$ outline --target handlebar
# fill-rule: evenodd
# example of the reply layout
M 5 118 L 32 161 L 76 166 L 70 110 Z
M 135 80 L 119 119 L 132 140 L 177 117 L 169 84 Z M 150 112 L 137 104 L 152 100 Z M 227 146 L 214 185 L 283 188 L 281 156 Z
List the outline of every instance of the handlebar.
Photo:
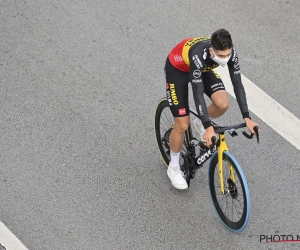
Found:
M 246 124 L 244 123 L 240 123 L 242 124 L 234 125 L 235 126 L 222 127 L 216 126 L 214 127 L 215 133 L 224 133 L 226 131 L 233 129 L 237 129 L 241 128 L 246 127 Z M 259 128 L 260 127 L 256 126 L 252 129 L 255 131 L 255 134 L 252 133 L 248 134 L 247 132 L 243 131 L 242 133 L 246 138 L 251 139 L 256 135 L 257 141 L 258 144 L 259 142 L 259 134 L 258 130 Z M 212 138 L 212 148 L 217 141 L 217 139 L 214 135 Z
M 248 132 L 243 131 L 242 133 L 246 138 L 251 139 L 254 137 L 252 136 L 256 135 L 257 139 L 257 143 L 259 143 L 259 137 L 258 126 L 256 126 L 252 129 L 255 131 L 255 134 L 252 133 L 250 134 L 246 133 Z

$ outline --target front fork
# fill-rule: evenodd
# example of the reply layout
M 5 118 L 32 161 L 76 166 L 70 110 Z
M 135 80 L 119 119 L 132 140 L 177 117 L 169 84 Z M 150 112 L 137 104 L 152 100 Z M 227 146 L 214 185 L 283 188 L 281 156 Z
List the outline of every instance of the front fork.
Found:
M 226 151 L 228 152 L 229 151 L 225 140 L 225 136 L 224 133 L 223 133 L 219 135 L 219 138 L 220 144 L 218 148 L 218 167 L 220 183 L 220 186 L 222 194 L 226 193 L 225 192 L 223 174 L 223 152 Z M 234 175 L 232 166 L 230 164 L 230 177 L 233 182 L 235 181 L 234 179 Z

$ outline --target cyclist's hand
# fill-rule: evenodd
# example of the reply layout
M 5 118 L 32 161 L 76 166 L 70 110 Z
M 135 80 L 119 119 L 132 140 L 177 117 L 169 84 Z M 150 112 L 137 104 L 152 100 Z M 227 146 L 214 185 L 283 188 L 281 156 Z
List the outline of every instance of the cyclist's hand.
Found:
M 248 118 L 246 118 L 244 119 L 247 127 L 250 131 L 251 133 L 255 135 L 255 131 L 252 129 L 256 126 L 258 126 L 259 129 L 258 130 L 259 133 L 260 131 L 259 125 L 250 119 Z
M 212 126 L 211 126 L 207 128 L 206 131 L 203 136 L 204 142 L 205 145 L 209 147 L 212 145 L 212 140 L 211 140 L 214 135 L 216 138 L 216 135 Z

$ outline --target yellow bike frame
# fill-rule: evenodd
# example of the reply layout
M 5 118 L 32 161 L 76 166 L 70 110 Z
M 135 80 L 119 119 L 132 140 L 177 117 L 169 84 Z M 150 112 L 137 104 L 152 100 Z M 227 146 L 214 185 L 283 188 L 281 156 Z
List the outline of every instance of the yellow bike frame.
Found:
M 219 141 L 220 141 L 217 151 L 218 149 L 218 166 L 220 182 L 220 186 L 222 194 L 224 194 L 225 193 L 224 188 L 223 170 L 223 152 L 225 151 L 229 152 L 225 139 L 225 137 L 224 133 L 220 134 L 219 135 Z M 230 166 L 230 176 L 232 181 L 235 182 L 234 177 L 234 175 L 233 170 L 231 164 Z

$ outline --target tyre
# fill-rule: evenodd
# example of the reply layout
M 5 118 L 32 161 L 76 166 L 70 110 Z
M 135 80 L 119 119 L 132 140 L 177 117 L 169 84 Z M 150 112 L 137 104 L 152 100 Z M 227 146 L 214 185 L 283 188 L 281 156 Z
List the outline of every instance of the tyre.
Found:
M 248 222 L 250 214 L 250 197 L 247 183 L 244 175 L 240 166 L 235 158 L 228 152 L 224 151 L 223 154 L 223 171 L 224 191 L 224 195 L 221 191 L 220 186 L 220 182 L 218 166 L 218 155 L 217 150 L 212 157 L 209 166 L 209 171 L 208 175 L 209 179 L 209 187 L 212 201 L 216 211 L 219 217 L 225 226 L 230 230 L 237 233 L 244 230 Z M 230 173 L 230 165 L 232 168 L 233 174 L 234 178 L 233 179 Z
M 158 103 L 155 113 L 155 131 L 156 139 L 158 146 L 160 152 L 164 162 L 168 167 L 171 158 L 170 156 L 169 137 L 171 133 L 174 126 L 174 119 L 168 104 L 167 98 L 162 98 Z M 186 153 L 186 147 L 190 142 L 190 130 L 188 129 L 189 130 L 185 133 L 184 144 L 182 150 L 180 154 L 180 166 L 182 167 L 184 164 L 184 156 Z

